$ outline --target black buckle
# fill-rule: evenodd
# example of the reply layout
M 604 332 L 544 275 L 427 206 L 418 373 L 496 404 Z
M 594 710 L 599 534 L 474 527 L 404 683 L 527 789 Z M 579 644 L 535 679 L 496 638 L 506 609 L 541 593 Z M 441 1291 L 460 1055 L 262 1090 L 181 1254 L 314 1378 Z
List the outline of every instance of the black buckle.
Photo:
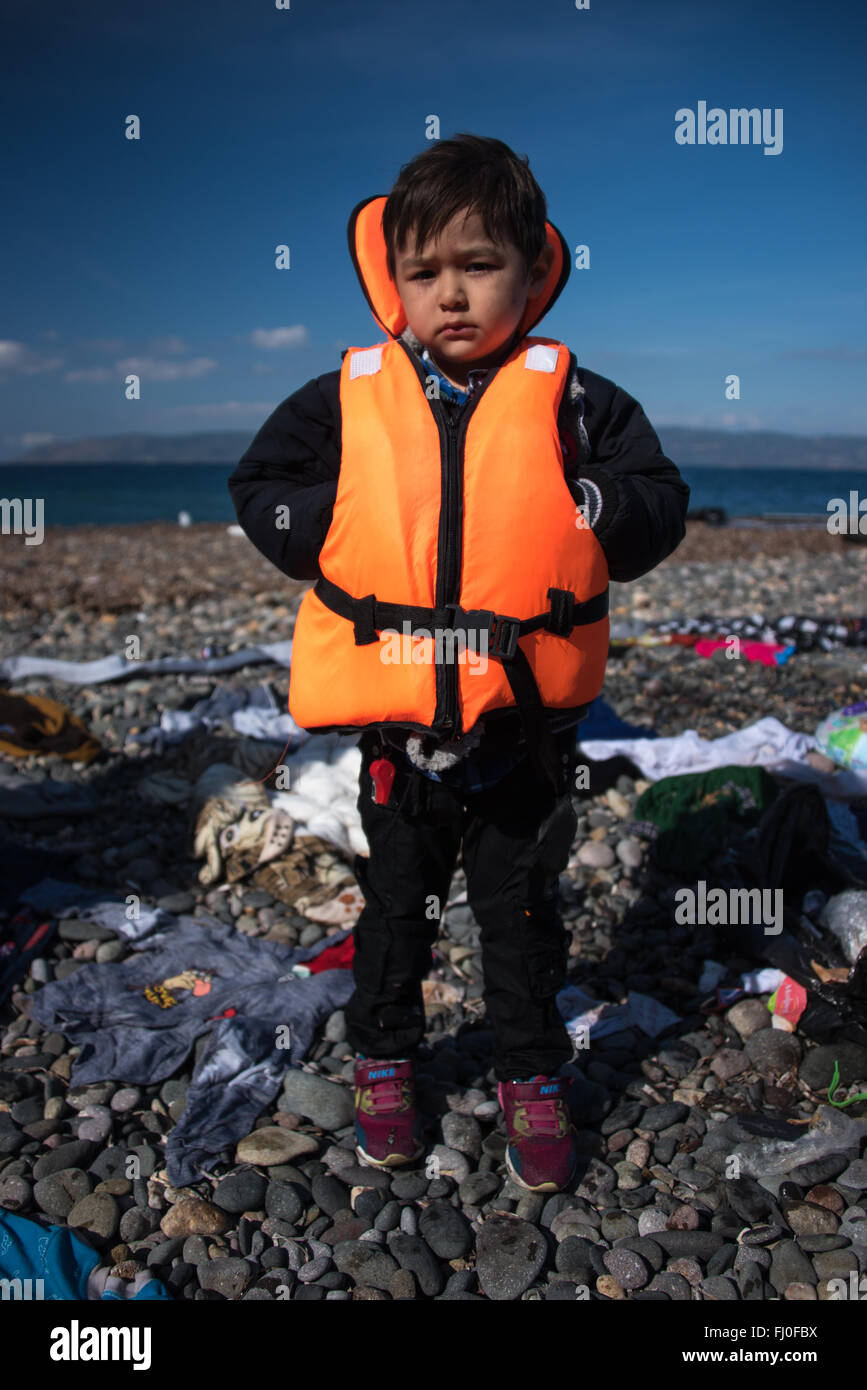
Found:
M 516 650 L 520 628 L 519 620 L 505 615 L 495 613 L 491 610 L 468 610 L 465 615 L 468 626 L 485 630 L 487 634 L 487 653 L 498 659 L 507 660 L 514 656 Z
M 504 615 L 495 615 L 494 621 L 493 644 L 489 644 L 489 653 L 502 660 L 512 659 L 518 648 L 518 638 L 520 634 L 520 620 Z
M 507 660 L 513 657 L 517 649 L 518 638 L 520 634 L 520 620 L 493 612 L 493 610 L 463 610 L 455 602 L 442 606 L 447 617 L 446 628 L 465 632 L 465 640 L 469 640 L 466 636 L 468 631 L 484 631 L 487 636 L 487 654 L 502 660 Z

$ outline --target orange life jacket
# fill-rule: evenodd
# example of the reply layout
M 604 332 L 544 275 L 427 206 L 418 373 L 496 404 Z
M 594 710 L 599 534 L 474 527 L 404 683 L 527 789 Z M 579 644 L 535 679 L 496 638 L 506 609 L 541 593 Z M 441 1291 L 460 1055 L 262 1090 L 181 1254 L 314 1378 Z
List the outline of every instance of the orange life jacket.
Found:
M 390 341 L 346 351 L 339 379 L 343 445 L 333 518 L 319 555 L 321 577 L 302 599 L 294 626 L 288 709 L 298 725 L 315 733 L 396 725 L 443 738 L 460 737 L 491 712 L 519 709 L 535 767 L 554 781 L 554 748 L 544 709 L 572 710 L 594 699 L 602 687 L 608 651 L 608 572 L 605 556 L 565 482 L 557 419 L 570 365 L 570 349 L 554 339 L 525 336 L 558 296 L 569 275 L 569 251 L 556 227 L 545 224 L 555 260 L 540 294 L 528 301 L 516 344 L 500 367 L 492 368 L 453 424 L 418 356 L 398 337 L 407 323 L 399 295 L 387 272 L 381 221 L 384 196 L 359 203 L 349 222 L 350 248 L 368 303 Z

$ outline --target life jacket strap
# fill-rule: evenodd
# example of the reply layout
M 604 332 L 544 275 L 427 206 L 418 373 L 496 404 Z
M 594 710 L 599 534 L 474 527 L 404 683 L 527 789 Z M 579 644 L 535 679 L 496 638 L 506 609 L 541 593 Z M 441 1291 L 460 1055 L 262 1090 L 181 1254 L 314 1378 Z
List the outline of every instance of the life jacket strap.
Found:
M 543 628 L 558 636 L 568 636 L 574 627 L 594 623 L 605 617 L 609 608 L 608 588 L 579 604 L 572 591 L 550 587 L 547 592 L 551 607 L 547 611 L 524 620 L 487 610 L 466 610 L 456 603 L 435 607 L 385 602 L 370 594 L 358 599 L 322 575 L 314 586 L 315 595 L 328 607 L 354 624 L 356 645 L 368 644 L 378 640 L 378 631 L 386 629 L 403 632 L 403 623 L 409 621 L 413 635 L 416 628 L 463 631 L 466 635 L 487 633 L 487 654 L 505 663 L 514 659 L 519 652 L 518 637 Z M 476 650 L 481 649 L 477 638 Z
M 562 769 L 558 764 L 556 746 L 530 662 L 518 643 L 519 636 L 541 629 L 566 637 L 574 627 L 594 623 L 605 617 L 609 608 L 609 587 L 584 602 L 577 602 L 573 591 L 548 588 L 549 610 L 525 620 L 487 610 L 466 610 L 457 604 L 433 607 L 385 602 L 370 594 L 358 599 L 322 575 L 314 586 L 315 595 L 330 609 L 353 623 L 357 646 L 378 641 L 377 630 L 388 629 L 403 633 L 403 624 L 409 621 L 413 635 L 416 628 L 463 631 L 469 644 L 469 633 L 487 633 L 487 654 L 502 662 L 522 722 L 532 764 L 539 775 L 552 784 L 559 795 L 562 791 Z M 475 637 L 475 651 L 480 651 L 479 636 Z

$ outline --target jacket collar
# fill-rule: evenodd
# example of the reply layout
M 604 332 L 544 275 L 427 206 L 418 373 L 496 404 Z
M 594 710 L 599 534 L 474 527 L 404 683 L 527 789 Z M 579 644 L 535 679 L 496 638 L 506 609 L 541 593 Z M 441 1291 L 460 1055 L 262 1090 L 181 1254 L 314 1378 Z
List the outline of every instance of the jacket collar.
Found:
M 385 240 L 382 230 L 382 214 L 386 200 L 386 195 L 373 195 L 359 203 L 351 213 L 348 226 L 349 251 L 367 301 L 376 322 L 392 338 L 403 337 L 420 354 L 423 349 L 417 338 L 411 334 L 412 342 L 406 336 L 410 332 L 397 288 L 388 275 Z M 554 253 L 551 269 L 540 293 L 527 301 L 525 313 L 518 327 L 516 341 L 526 336 L 548 311 L 559 296 L 569 276 L 571 267 L 569 249 L 559 230 L 551 222 L 546 222 L 547 241 Z

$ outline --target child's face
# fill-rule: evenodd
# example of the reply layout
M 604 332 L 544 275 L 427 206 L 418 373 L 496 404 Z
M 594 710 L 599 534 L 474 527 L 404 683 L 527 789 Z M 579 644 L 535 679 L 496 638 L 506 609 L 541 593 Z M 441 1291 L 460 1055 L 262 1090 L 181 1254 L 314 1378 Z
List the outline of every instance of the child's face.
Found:
M 429 242 L 416 253 L 412 238 L 396 251 L 396 284 L 412 331 L 430 352 L 447 377 L 465 385 L 469 370 L 486 367 L 513 334 L 524 313 L 528 296 L 541 289 L 554 255 L 547 245 L 529 276 L 521 252 L 510 242 L 494 245 L 484 231 L 480 216 L 458 213 L 446 227 L 438 240 Z M 454 323 L 468 324 L 468 330 L 459 337 L 443 331 L 447 325 Z

